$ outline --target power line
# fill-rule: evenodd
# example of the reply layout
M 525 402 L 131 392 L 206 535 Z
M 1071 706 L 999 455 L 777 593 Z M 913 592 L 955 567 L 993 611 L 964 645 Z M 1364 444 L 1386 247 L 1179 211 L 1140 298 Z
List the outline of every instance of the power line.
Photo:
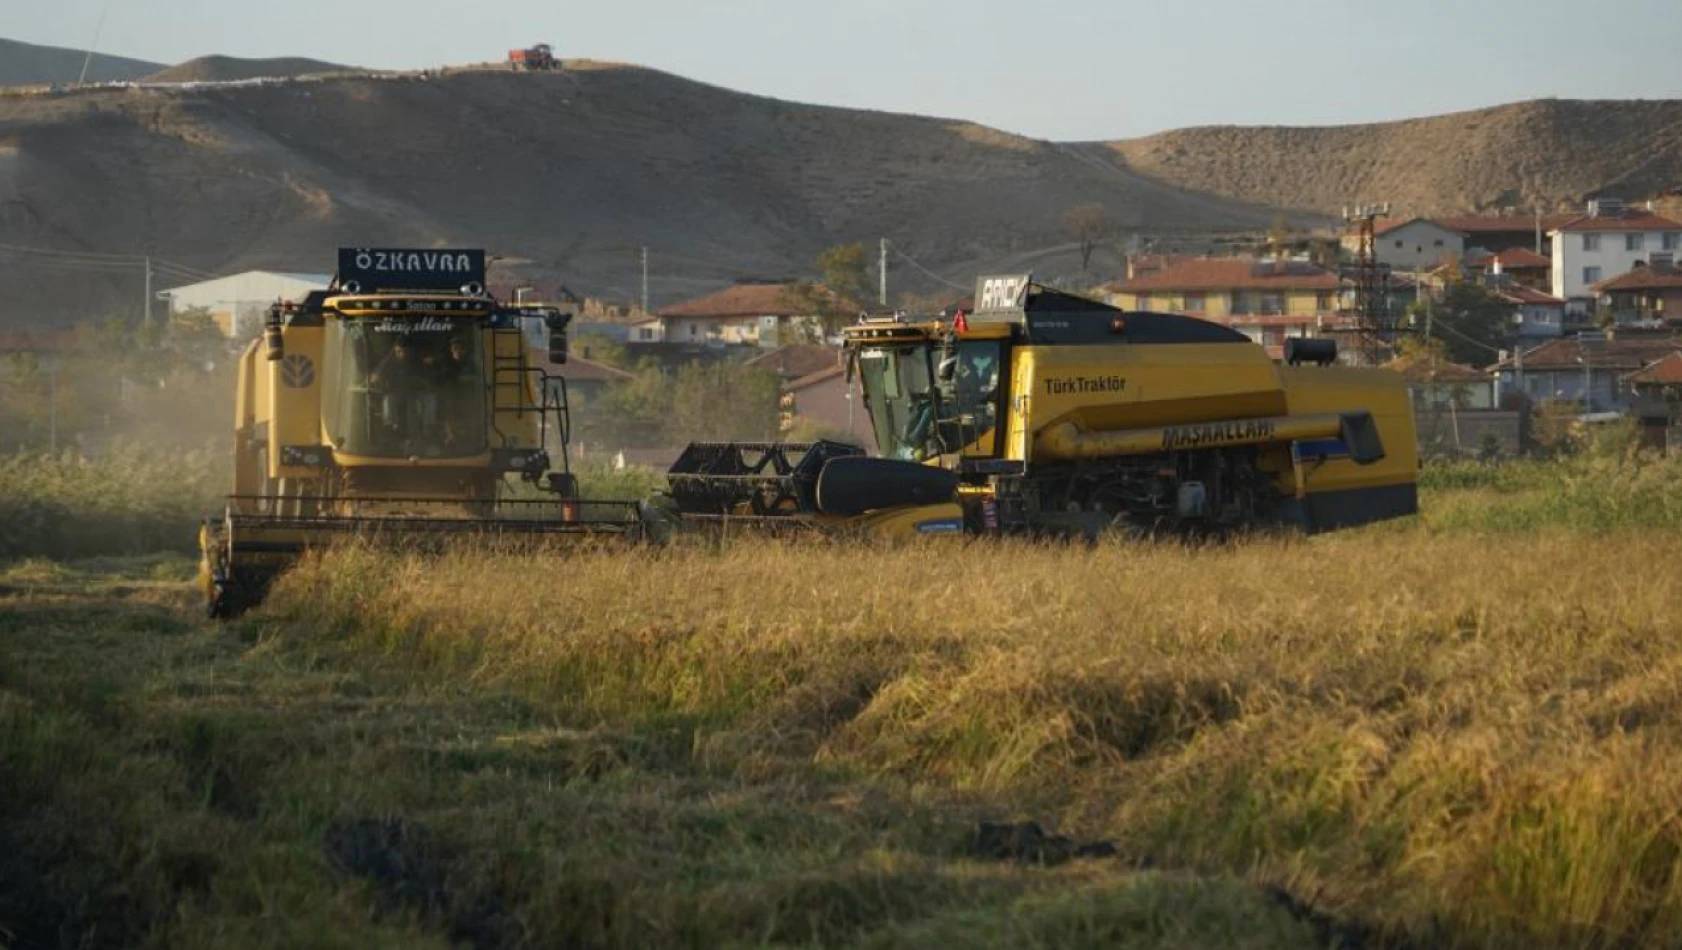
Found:
M 120 255 L 91 252 L 70 251 L 5 244 L 0 244 L 0 253 L 10 254 L 14 261 L 27 263 L 31 266 L 114 271 L 128 269 L 144 269 L 149 265 L 156 271 L 170 272 L 177 276 L 197 280 L 213 279 L 215 275 L 209 272 L 162 258 L 133 255 Z
M 933 272 L 908 255 L 891 241 L 885 241 L 886 246 L 903 260 L 929 277 L 949 287 L 960 290 L 972 290 L 974 286 L 968 286 L 953 282 Z

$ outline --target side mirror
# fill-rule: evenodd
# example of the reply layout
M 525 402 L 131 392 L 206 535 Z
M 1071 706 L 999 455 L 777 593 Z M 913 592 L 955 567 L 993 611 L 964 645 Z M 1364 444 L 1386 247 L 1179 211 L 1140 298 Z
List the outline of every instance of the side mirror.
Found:
M 572 319 L 572 314 L 556 312 L 543 317 L 549 331 L 548 344 L 548 361 L 557 364 L 566 364 L 568 357 L 568 343 L 566 330 Z
M 944 384 L 952 383 L 955 379 L 957 368 L 957 357 L 947 357 L 938 364 L 937 373 L 937 379 Z
M 282 310 L 278 304 L 270 308 L 265 318 L 264 331 L 267 360 L 272 362 L 282 360 L 284 356 L 284 339 L 282 329 Z

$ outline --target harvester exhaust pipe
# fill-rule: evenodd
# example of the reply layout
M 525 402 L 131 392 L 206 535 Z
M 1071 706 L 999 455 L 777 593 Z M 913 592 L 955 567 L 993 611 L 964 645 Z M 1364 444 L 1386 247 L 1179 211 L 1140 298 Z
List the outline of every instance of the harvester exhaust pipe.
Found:
M 1088 459 L 1246 445 L 1292 442 L 1321 439 L 1342 439 L 1351 460 L 1364 466 L 1382 460 L 1385 454 L 1375 421 L 1368 411 L 1238 419 L 1178 426 L 1088 431 L 1075 420 L 1066 420 L 1043 430 L 1035 440 L 1036 456 L 1055 459 Z

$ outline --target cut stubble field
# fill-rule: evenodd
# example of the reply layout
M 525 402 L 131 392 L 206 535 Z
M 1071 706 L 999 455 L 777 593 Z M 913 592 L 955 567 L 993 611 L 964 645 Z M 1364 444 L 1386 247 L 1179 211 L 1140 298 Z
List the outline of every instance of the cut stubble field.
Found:
M 961 542 L 894 547 L 748 541 L 641 551 L 604 548 L 557 556 L 482 551 L 427 558 L 353 546 L 309 562 L 282 579 L 266 607 L 228 627 L 194 619 L 183 559 L 15 563 L 0 587 L 0 945 L 95 934 L 89 945 L 856 946 L 1649 946 L 1682 944 L 1682 628 L 1675 534 L 1650 528 L 1474 530 L 1469 512 L 1545 501 L 1481 477 L 1426 499 L 1455 517 L 1314 539 L 1264 538 L 1213 546 Z

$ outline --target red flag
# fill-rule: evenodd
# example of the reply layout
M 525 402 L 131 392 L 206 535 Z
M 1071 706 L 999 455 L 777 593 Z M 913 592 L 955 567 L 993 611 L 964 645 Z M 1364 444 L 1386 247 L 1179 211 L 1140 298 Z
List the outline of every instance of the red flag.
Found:
M 953 327 L 954 332 L 964 333 L 969 330 L 965 312 L 961 309 L 956 312 Z

